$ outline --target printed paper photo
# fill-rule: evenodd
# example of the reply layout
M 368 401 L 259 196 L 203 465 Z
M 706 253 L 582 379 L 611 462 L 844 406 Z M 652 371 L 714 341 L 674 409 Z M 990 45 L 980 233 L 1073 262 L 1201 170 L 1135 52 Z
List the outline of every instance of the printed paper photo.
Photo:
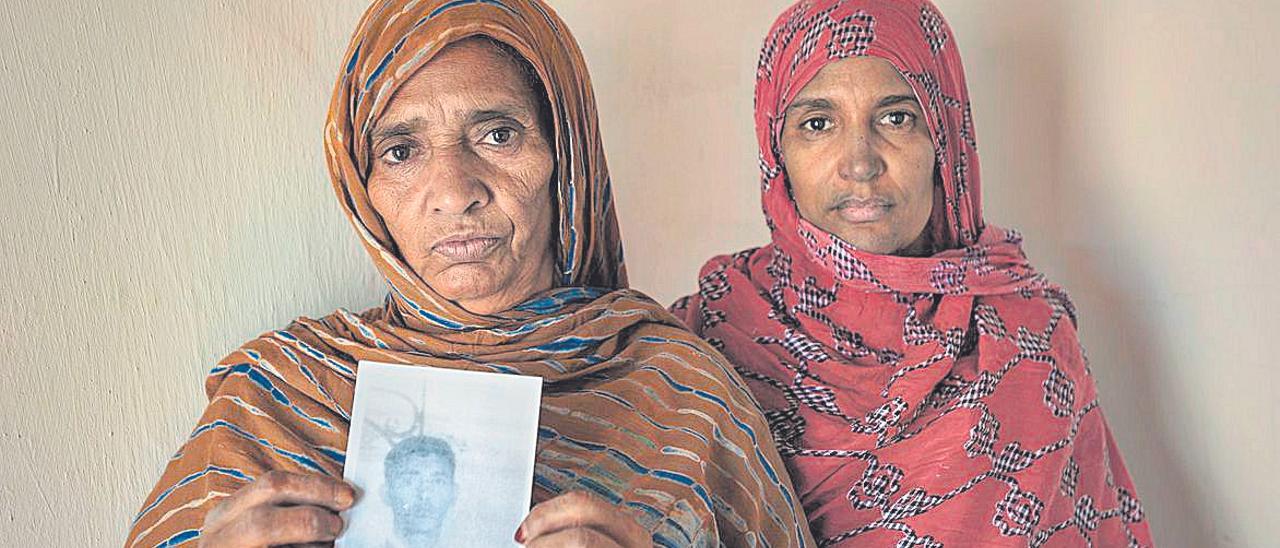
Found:
M 541 385 L 540 378 L 423 367 L 360 362 L 344 478 L 354 483 L 362 493 L 358 504 L 347 513 L 348 528 L 336 546 L 346 548 L 375 547 L 412 547 L 513 546 L 513 533 L 529 509 Z

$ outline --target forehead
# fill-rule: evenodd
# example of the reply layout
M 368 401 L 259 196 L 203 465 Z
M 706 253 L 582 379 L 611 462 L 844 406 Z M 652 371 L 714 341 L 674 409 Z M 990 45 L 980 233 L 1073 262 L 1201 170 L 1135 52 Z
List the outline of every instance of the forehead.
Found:
M 534 104 L 533 92 L 527 85 L 522 67 L 512 58 L 486 39 L 470 38 L 447 46 L 413 74 L 396 92 L 387 107 L 387 115 L 394 117 L 395 113 L 427 107 L 489 107 L 497 103 L 529 108 Z
M 416 473 L 420 473 L 428 471 L 438 472 L 442 469 L 447 468 L 448 463 L 446 458 L 442 455 L 437 453 L 420 453 L 407 456 L 403 461 L 403 467 L 406 472 Z
M 874 100 L 889 95 L 913 95 L 913 89 L 892 63 L 879 57 L 851 57 L 826 64 L 805 86 L 798 95 L 797 99 L 821 97 L 851 96 L 864 97 Z

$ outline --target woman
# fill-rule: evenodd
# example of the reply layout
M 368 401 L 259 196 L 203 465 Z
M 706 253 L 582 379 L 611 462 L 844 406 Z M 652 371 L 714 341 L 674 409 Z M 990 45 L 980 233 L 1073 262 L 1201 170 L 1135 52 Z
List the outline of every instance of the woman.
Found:
M 1098 404 L 1096 391 L 1077 339 L 1074 309 L 1066 294 L 1029 266 L 1016 233 L 984 224 L 981 211 L 978 156 L 962 65 L 950 28 L 928 0 L 805 0 L 782 13 L 766 39 L 757 68 L 756 125 L 761 155 L 763 204 L 773 243 L 712 260 L 702 269 L 699 293 L 676 302 L 673 309 L 735 364 L 763 405 L 819 545 L 934 546 L 1151 545 L 1148 525 Z
M 133 524 L 130 545 L 168 547 L 198 540 L 207 547 L 331 542 L 344 525 L 337 513 L 351 506 L 357 494 L 341 480 L 357 364 L 361 360 L 538 376 L 544 381 L 532 511 L 513 538 L 530 546 L 803 545 L 812 543 L 759 409 L 726 361 L 645 296 L 628 289 L 590 84 L 580 52 L 562 22 L 538 0 L 382 0 L 369 8 L 353 37 L 335 89 L 325 139 L 329 168 L 340 203 L 391 290 L 385 305 L 356 315 L 343 310 L 319 320 L 305 318 L 249 342 L 219 363 L 206 381 L 210 402 L 195 431 L 171 462 Z

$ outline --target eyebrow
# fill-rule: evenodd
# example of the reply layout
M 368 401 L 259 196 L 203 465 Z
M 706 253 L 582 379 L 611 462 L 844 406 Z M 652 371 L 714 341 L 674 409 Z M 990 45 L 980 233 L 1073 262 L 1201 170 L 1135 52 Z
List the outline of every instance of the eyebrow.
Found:
M 466 120 L 467 125 L 475 124 L 501 118 L 507 118 L 520 119 L 533 117 L 527 108 L 517 105 L 501 104 L 493 108 L 473 111 L 467 115 Z M 378 142 L 388 138 L 415 134 L 427 126 L 427 121 L 421 117 L 414 117 L 409 119 L 393 123 L 388 125 L 375 128 L 372 134 L 372 142 Z
M 887 96 L 878 101 L 875 108 L 880 108 L 904 102 L 910 102 L 919 105 L 918 101 L 914 95 L 904 95 L 901 94 L 897 95 L 893 95 Z
M 376 127 L 371 137 L 373 142 L 378 142 L 387 138 L 414 134 L 426 126 L 426 120 L 420 117 L 415 117 L 410 119 L 394 123 L 387 126 Z
M 532 117 L 532 113 L 526 108 L 522 106 L 501 104 L 493 108 L 475 111 L 466 116 L 468 124 L 474 124 L 500 118 L 528 118 Z
M 826 98 L 810 98 L 795 100 L 786 110 L 789 112 L 794 110 L 809 109 L 826 109 L 830 110 L 835 108 L 834 103 Z M 878 101 L 875 108 L 880 108 L 904 102 L 910 102 L 919 104 L 914 95 L 897 94 L 887 96 Z
M 834 109 L 834 105 L 830 100 L 823 98 L 811 98 L 809 99 L 800 99 L 793 102 L 786 110 L 788 112 L 795 110 L 810 109 Z

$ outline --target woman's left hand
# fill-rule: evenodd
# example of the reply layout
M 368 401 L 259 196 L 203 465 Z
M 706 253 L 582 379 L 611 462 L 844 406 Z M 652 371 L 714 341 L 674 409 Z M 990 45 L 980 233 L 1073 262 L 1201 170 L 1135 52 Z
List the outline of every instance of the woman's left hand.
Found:
M 573 547 L 591 547 L 648 548 L 652 546 L 651 535 L 631 515 L 608 503 L 581 491 L 564 494 L 534 506 L 515 534 L 515 540 L 528 548 Z

